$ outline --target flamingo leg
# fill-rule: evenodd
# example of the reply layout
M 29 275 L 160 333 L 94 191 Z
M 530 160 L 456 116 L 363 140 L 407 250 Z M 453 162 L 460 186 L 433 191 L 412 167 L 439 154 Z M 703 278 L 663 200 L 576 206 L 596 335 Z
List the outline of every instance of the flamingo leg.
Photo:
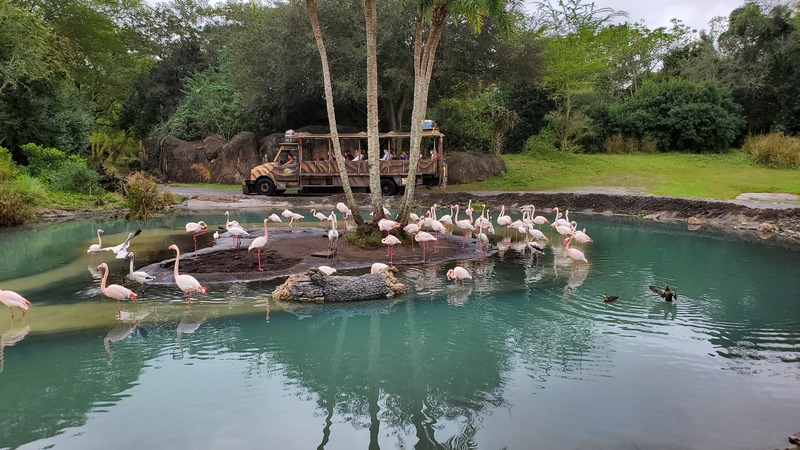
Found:
M 422 261 L 424 264 L 426 257 L 426 250 L 427 242 L 425 241 L 423 241 L 423 257 Z
M 463 233 L 462 247 L 462 251 L 465 247 L 466 243 L 467 232 L 466 229 Z
M 261 260 L 260 256 L 261 248 L 259 248 L 258 251 L 258 269 L 259 271 L 263 271 L 261 264 Z
M 194 247 L 194 258 L 198 257 L 197 256 L 197 243 L 196 241 L 197 235 L 193 235 Z
M 393 265 L 393 246 L 389 246 L 389 251 L 390 265 Z

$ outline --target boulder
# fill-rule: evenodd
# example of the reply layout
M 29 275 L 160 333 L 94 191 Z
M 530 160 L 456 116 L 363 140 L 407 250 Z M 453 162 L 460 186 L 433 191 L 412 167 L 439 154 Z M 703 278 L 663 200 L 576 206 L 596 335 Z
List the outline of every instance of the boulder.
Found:
M 204 182 L 208 181 L 231 184 L 240 184 L 249 174 L 251 168 L 259 163 L 259 156 L 254 133 L 241 132 L 226 142 L 221 136 L 215 135 L 209 136 L 201 141 L 186 141 L 173 137 L 167 137 L 161 145 L 162 157 L 162 171 L 170 181 L 187 182 Z
M 501 175 L 506 170 L 506 166 L 502 159 L 494 155 L 477 153 L 449 152 L 446 157 L 448 174 L 448 184 L 463 184 L 473 182 L 486 180 L 488 178 Z

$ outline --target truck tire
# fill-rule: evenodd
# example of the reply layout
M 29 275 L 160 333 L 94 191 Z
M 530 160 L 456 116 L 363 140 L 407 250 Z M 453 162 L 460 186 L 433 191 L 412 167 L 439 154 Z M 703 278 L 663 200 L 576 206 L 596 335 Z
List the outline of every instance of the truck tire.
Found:
M 275 195 L 275 186 L 271 179 L 267 178 L 260 178 L 256 183 L 256 190 L 259 194 L 266 195 Z
M 387 196 L 391 196 L 396 194 L 397 190 L 397 185 L 393 180 L 388 178 L 383 178 L 385 179 L 381 179 L 380 186 L 382 195 Z

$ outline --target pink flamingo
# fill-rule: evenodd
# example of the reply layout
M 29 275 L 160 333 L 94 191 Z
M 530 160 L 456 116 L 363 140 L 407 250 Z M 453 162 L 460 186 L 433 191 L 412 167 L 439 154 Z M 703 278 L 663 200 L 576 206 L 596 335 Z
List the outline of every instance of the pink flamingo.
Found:
M 345 232 L 347 227 L 346 222 L 347 218 L 351 216 L 351 212 L 350 208 L 348 208 L 346 204 L 342 202 L 336 203 L 336 208 L 342 216 L 342 231 Z
M 455 212 L 456 226 L 463 231 L 462 249 L 464 249 L 466 244 L 467 233 L 470 233 L 475 231 L 474 227 L 471 220 L 467 219 L 458 220 L 459 210 L 459 205 L 456 205 Z
M 103 263 L 97 266 L 96 270 L 103 270 L 103 275 L 100 288 L 102 293 L 109 298 L 116 299 L 118 302 L 118 316 L 121 311 L 121 307 L 120 303 L 121 299 L 126 299 L 137 300 L 137 295 L 129 289 L 117 284 L 113 284 L 106 286 L 109 270 L 106 263 Z
M 457 283 L 464 284 L 464 280 L 468 279 L 472 281 L 472 277 L 468 270 L 460 266 L 456 266 L 448 271 L 446 275 L 448 281 L 453 280 Z
M 273 222 L 273 230 L 276 231 L 277 227 L 277 223 L 281 222 L 282 224 L 282 219 L 277 214 L 273 213 L 268 217 L 269 220 Z
M 420 222 L 420 223 L 410 223 L 403 228 L 404 231 L 409 234 L 412 235 L 412 250 L 414 246 L 414 242 L 415 242 L 413 238 L 421 229 L 421 219 L 418 218 L 417 221 Z
M 496 220 L 498 225 L 504 227 L 504 236 L 506 236 L 509 225 L 513 222 L 511 217 L 505 214 L 505 206 L 502 204 L 500 213 Z
M 22 313 L 23 318 L 25 316 L 25 312 L 28 310 L 32 303 L 17 293 L 13 291 L 7 290 L 0 290 L 0 302 L 9 307 L 11 313 L 12 321 L 14 317 L 13 312 L 13 307 L 18 307 Z
M 192 234 L 194 242 L 194 257 L 197 257 L 197 244 L 196 240 L 197 236 L 199 236 L 208 232 L 207 224 L 203 220 L 198 222 L 190 222 L 185 225 L 186 232 Z
M 374 274 L 379 273 L 383 270 L 389 267 L 389 266 L 383 263 L 374 263 L 371 267 L 371 272 L 369 273 Z
M 264 235 L 259 237 L 255 238 L 248 248 L 248 252 L 256 247 L 258 250 L 258 270 L 263 271 L 261 263 L 260 253 L 262 248 L 267 244 L 268 240 L 268 218 L 265 218 L 263 222 L 264 222 Z
M 574 233 L 574 240 L 583 245 L 593 242 L 593 239 L 587 234 L 586 233 L 586 228 L 583 228 L 583 230 L 576 230 Z
M 564 244 L 566 247 L 567 252 L 567 256 L 572 260 L 573 267 L 577 269 L 577 263 L 580 261 L 584 262 L 588 264 L 588 261 L 585 256 L 583 252 L 577 249 L 569 247 L 574 237 L 570 237 L 564 240 Z
M 387 255 L 390 259 L 390 266 L 393 262 L 393 246 L 402 242 L 398 238 L 394 236 L 389 234 L 384 238 L 380 241 L 387 246 Z
M 388 235 L 391 230 L 400 226 L 401 225 L 399 222 L 389 219 L 380 219 L 378 222 L 378 226 L 380 231 L 385 231 Z
M 421 242 L 423 246 L 423 257 L 422 261 L 424 264 L 426 257 L 426 247 L 428 242 L 434 242 L 438 239 L 429 233 L 423 231 L 419 231 L 414 238 L 417 242 Z
M 168 247 L 169 250 L 176 250 L 176 255 L 174 267 L 174 277 L 176 284 L 184 293 L 187 298 L 189 304 L 191 304 L 191 294 L 195 292 L 206 293 L 208 288 L 200 285 L 200 283 L 192 276 L 183 274 L 179 274 L 179 269 L 180 251 L 177 245 L 173 244 Z

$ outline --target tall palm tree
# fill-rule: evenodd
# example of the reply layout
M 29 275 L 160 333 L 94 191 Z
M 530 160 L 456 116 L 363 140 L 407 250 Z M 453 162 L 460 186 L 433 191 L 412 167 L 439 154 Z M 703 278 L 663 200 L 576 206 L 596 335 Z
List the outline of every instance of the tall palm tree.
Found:
M 380 184 L 380 157 L 378 95 L 377 44 L 377 5 L 376 0 L 364 0 L 364 9 L 366 36 L 367 66 L 367 85 L 366 89 L 367 107 L 368 164 L 369 170 L 370 199 L 373 212 L 373 224 L 383 218 L 383 201 Z
M 468 21 L 476 32 L 480 31 L 484 16 L 490 17 L 497 22 L 501 30 L 508 31 L 511 27 L 512 21 L 511 12 L 520 5 L 520 0 L 418 0 L 417 7 L 414 43 L 414 72 L 415 76 L 413 104 L 411 118 L 411 137 L 407 183 L 400 210 L 399 221 L 406 222 L 410 214 L 415 191 L 417 168 L 420 155 L 420 148 L 423 120 L 427 110 L 428 95 L 436 50 L 440 41 L 445 21 L 450 14 L 462 17 Z M 429 13 L 430 19 L 427 38 L 423 43 L 425 20 Z
M 332 85 L 328 60 L 325 45 L 322 36 L 315 0 L 306 0 L 306 4 L 310 22 L 315 40 L 320 56 L 323 75 L 324 88 L 331 138 L 333 144 L 335 157 L 347 204 L 353 215 L 355 221 L 360 227 L 363 223 L 363 219 L 360 214 L 351 189 L 350 185 L 344 157 L 342 153 L 338 133 L 333 98 Z

